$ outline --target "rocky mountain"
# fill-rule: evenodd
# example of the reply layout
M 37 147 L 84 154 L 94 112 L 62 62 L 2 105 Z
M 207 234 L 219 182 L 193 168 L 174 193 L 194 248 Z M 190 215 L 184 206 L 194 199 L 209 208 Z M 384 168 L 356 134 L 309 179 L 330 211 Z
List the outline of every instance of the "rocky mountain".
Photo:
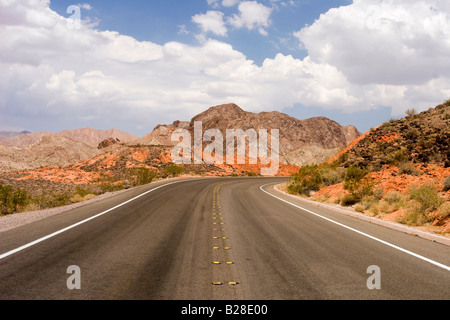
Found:
M 41 132 L 35 132 L 11 137 L 2 139 L 0 139 L 0 145 L 2 146 L 9 147 L 24 148 L 36 142 L 44 136 L 49 135 L 53 135 L 55 134 L 47 131 L 43 131 Z
M 148 135 L 137 142 L 145 144 L 175 145 L 170 139 L 173 131 L 180 127 L 194 133 L 194 121 L 202 121 L 203 131 L 210 129 L 219 129 L 225 138 L 226 129 L 255 129 L 258 133 L 258 129 L 267 129 L 269 142 L 271 129 L 279 129 L 280 159 L 281 163 L 300 166 L 306 164 L 323 162 L 345 147 L 360 135 L 357 129 L 353 126 L 342 126 L 336 122 L 324 117 L 318 117 L 304 120 L 300 120 L 279 112 L 268 112 L 254 113 L 245 111 L 235 104 L 225 104 L 212 107 L 192 118 L 190 122 L 177 121 L 170 125 L 159 125 Z
M 137 139 L 138 137 L 134 135 L 117 129 L 100 130 L 87 127 L 85 128 L 70 130 L 65 130 L 58 133 L 58 135 L 72 140 L 79 141 L 83 142 L 91 146 L 96 147 L 103 141 L 110 138 L 116 139 L 122 142 L 128 142 Z
M 409 111 L 410 115 L 398 120 L 392 120 L 385 123 L 378 127 L 373 129 L 362 136 L 337 155 L 332 160 L 337 160 L 344 166 L 352 166 L 366 167 L 373 171 L 379 170 L 386 165 L 396 165 L 407 162 L 419 165 L 427 165 L 432 164 L 449 168 L 450 164 L 450 100 L 445 103 L 417 114 L 413 109 Z
M 54 166 L 63 167 L 99 155 L 100 151 L 94 147 L 81 142 L 72 140 L 53 134 L 43 135 L 40 139 L 24 148 L 10 147 L 4 147 L 0 146 L 0 172 L 10 172 L 33 169 L 41 167 Z
M 133 141 L 132 144 L 153 145 L 162 145 L 171 146 L 175 144 L 171 140 L 172 134 L 175 130 L 180 129 L 190 129 L 190 123 L 186 121 L 176 121 L 172 124 L 168 125 L 157 125 L 153 130 L 153 131 L 141 138 Z
M 8 147 L 13 147 L 24 148 L 40 140 L 43 136 L 54 135 L 66 138 L 75 141 L 82 142 L 91 146 L 97 147 L 99 143 L 106 139 L 111 138 L 118 139 L 124 142 L 131 141 L 139 138 L 132 134 L 115 129 L 103 130 L 94 129 L 89 127 L 84 128 L 71 130 L 66 130 L 56 133 L 49 132 L 47 131 L 24 134 L 0 140 L 0 145 Z
M 67 130 L 55 133 L 45 131 L 41 132 L 23 134 L 0 140 L 0 173 L 34 169 L 41 167 L 56 166 L 66 166 L 91 158 L 108 151 L 105 144 L 112 145 L 104 140 L 113 139 L 115 143 L 124 143 L 128 141 L 135 140 L 137 136 L 116 129 L 104 130 L 100 130 L 89 128 L 83 128 L 74 130 Z

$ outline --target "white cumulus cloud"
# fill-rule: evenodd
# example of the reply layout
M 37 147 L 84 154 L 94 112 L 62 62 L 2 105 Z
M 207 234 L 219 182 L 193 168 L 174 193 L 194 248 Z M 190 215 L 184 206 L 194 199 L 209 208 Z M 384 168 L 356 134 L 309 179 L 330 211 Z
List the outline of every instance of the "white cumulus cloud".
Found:
M 450 97 L 450 36 L 449 3 L 442 0 L 417 1 L 395 0 L 377 0 L 355 1 L 350 5 L 328 11 L 313 24 L 298 30 L 295 34 L 309 53 L 303 60 L 282 53 L 268 58 L 259 66 L 224 41 L 208 39 L 195 46 L 176 42 L 158 44 L 147 41 L 140 41 L 113 31 L 100 31 L 84 24 L 80 30 L 68 29 L 67 20 L 50 9 L 48 1 L 26 0 L 18 2 L 0 0 L 0 10 L 4 19 L 0 20 L 0 119 L 13 118 L 52 119 L 52 121 L 98 119 L 115 126 L 119 124 L 126 129 L 146 128 L 144 134 L 152 130 L 155 123 L 166 123 L 176 119 L 185 120 L 213 105 L 233 102 L 250 111 L 270 111 L 299 104 L 346 111 L 365 110 L 379 106 L 391 106 L 396 114 L 403 114 L 404 110 L 411 107 L 422 109 L 435 105 Z M 234 26 L 265 30 L 270 24 L 271 10 L 252 0 L 239 3 L 239 14 L 233 17 Z M 221 13 L 211 11 L 196 18 L 203 32 L 226 34 Z
M 240 28 L 245 27 L 250 30 L 256 29 L 263 35 L 267 35 L 266 27 L 270 26 L 271 23 L 270 18 L 273 9 L 255 1 L 244 1 L 239 4 L 238 9 L 240 14 L 235 14 L 229 18 L 229 23 L 236 28 Z
M 219 11 L 207 11 L 207 14 L 198 14 L 192 17 L 192 21 L 198 24 L 201 28 L 202 32 L 206 34 L 206 33 L 211 32 L 217 35 L 222 36 L 226 36 L 227 30 L 224 19 L 223 18 L 224 14 Z

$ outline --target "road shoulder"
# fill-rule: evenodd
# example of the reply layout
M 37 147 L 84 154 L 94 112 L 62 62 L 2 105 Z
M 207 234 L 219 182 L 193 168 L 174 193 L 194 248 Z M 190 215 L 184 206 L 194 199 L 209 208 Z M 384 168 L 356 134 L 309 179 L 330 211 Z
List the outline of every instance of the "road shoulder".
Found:
M 402 232 L 446 245 L 450 247 L 450 238 L 438 235 L 431 232 L 425 231 L 415 227 L 409 226 L 394 222 L 383 220 L 365 215 L 350 209 L 338 207 L 331 204 L 324 203 L 308 199 L 298 196 L 290 194 L 281 189 L 281 184 L 276 184 L 271 186 L 271 189 L 275 191 L 279 195 L 285 196 L 290 199 L 311 204 L 315 206 L 330 209 L 336 212 L 349 216 L 375 224 Z

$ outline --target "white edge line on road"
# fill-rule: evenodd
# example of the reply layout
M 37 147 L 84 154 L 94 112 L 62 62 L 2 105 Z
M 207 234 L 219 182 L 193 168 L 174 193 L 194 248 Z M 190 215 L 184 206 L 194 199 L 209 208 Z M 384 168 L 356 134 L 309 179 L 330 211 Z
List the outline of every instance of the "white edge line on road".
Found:
M 263 189 L 266 186 L 273 183 L 271 183 L 260 186 L 260 190 L 271 196 L 300 209 L 316 216 L 357 233 L 388 246 L 420 259 L 427 262 L 444 269 L 450 272 L 450 267 L 448 266 L 420 255 L 400 247 L 380 239 L 348 226 L 316 213 L 300 206 L 292 203 L 286 200 L 274 195 Z
M 0 260 L 26 249 L 35 245 L 58 235 L 85 223 L 97 218 L 110 212 L 131 202 L 160 188 L 187 180 L 181 180 L 179 181 L 171 182 L 154 188 L 136 196 L 135 197 L 117 205 L 111 208 L 91 217 L 74 224 L 55 232 L 48 235 L 40 238 L 29 243 L 12 250 L 0 255 Z

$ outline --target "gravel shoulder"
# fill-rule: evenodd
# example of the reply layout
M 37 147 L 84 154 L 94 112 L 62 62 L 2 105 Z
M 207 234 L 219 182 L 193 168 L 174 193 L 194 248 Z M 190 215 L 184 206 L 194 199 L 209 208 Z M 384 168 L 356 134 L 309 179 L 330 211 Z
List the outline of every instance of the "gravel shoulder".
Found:
M 22 212 L 4 216 L 0 216 L 0 233 L 31 223 L 48 218 L 49 217 L 63 213 L 79 207 L 83 206 L 106 199 L 112 197 L 139 187 L 140 186 L 132 188 L 126 189 L 113 192 L 108 192 L 95 197 L 95 198 L 89 200 L 71 204 L 66 206 L 59 207 L 35 211 Z M 185 179 L 194 178 L 197 176 L 181 176 L 177 178 L 171 178 L 153 181 L 152 183 L 159 182 L 168 182 L 179 179 Z
M 0 233 L 31 223 L 56 215 L 61 214 L 68 211 L 82 206 L 109 198 L 119 194 L 131 190 L 129 189 L 126 189 L 118 191 L 105 193 L 94 198 L 86 201 L 71 204 L 66 206 L 34 211 L 23 212 L 2 216 L 0 216 Z

